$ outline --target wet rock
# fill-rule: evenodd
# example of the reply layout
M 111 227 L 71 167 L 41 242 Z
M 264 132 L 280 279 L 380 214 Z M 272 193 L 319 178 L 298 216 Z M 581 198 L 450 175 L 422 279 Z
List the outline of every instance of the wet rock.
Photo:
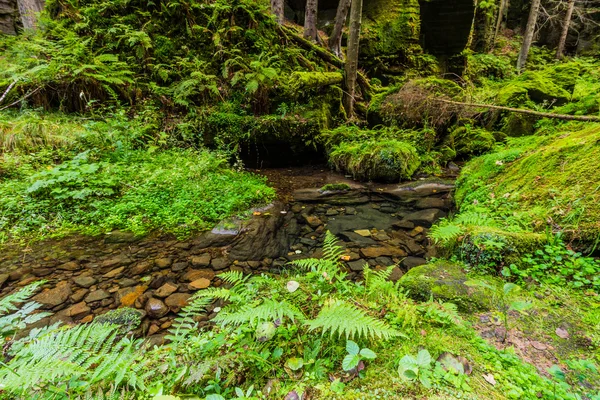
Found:
M 83 288 L 78 290 L 73 293 L 70 298 L 73 303 L 77 303 L 81 301 L 87 295 L 88 291 L 87 289 Z
M 22 279 L 25 276 L 31 272 L 31 268 L 20 268 L 16 270 L 9 273 L 9 280 L 14 281 Z
M 190 294 L 182 293 L 175 293 L 168 297 L 165 301 L 166 305 L 174 312 L 178 312 L 181 308 L 187 305 L 188 300 L 191 296 Z
M 447 201 L 441 198 L 428 197 L 420 199 L 415 203 L 415 207 L 419 209 L 449 209 Z
M 80 302 L 76 304 L 75 304 L 66 310 L 66 315 L 69 317 L 80 317 L 88 314 L 91 312 L 91 308 L 87 306 L 88 305 L 84 302 Z
M 24 279 L 18 282 L 20 283 L 16 284 L 21 287 L 26 286 L 38 280 L 38 278 L 34 276 L 29 276 L 29 277 Z
M 455 186 L 453 182 L 449 181 L 430 180 L 429 181 L 414 183 L 416 182 L 411 182 L 387 189 L 382 192 L 383 195 L 390 198 L 402 200 L 438 195 L 451 192 Z
M 42 277 L 47 276 L 53 273 L 54 272 L 53 269 L 49 268 L 35 268 L 32 272 L 33 275 L 37 277 Z
M 211 255 L 207 253 L 205 253 L 198 256 L 195 256 L 191 258 L 191 262 L 194 267 L 207 267 L 210 265 L 211 259 Z
M 69 282 L 63 281 L 58 283 L 56 287 L 52 289 L 47 289 L 37 295 L 33 297 L 33 300 L 45 305 L 53 307 L 63 304 L 69 297 L 72 293 L 71 288 Z
M 409 270 L 416 267 L 427 264 L 426 260 L 422 258 L 409 256 L 409 257 L 404 258 L 401 264 L 405 269 Z
M 211 261 L 211 266 L 213 269 L 217 271 L 222 270 L 226 268 L 230 265 L 230 262 L 225 258 L 216 258 Z
M 113 257 L 102 262 L 101 265 L 102 268 L 111 268 L 119 266 L 127 266 L 131 264 L 132 260 L 128 257 L 125 255 L 120 255 Z
M 395 282 L 396 282 L 401 279 L 404 274 L 404 273 L 398 266 L 394 267 L 391 274 L 389 278 L 390 281 Z
M 111 295 L 105 291 L 101 289 L 100 289 L 93 291 L 86 296 L 85 298 L 85 302 L 88 303 L 99 301 L 107 298 Z
M 302 217 L 309 226 L 314 229 L 318 227 L 323 224 L 323 223 L 320 218 L 314 215 L 308 215 L 304 214 Z
M 133 233 L 129 232 L 117 231 L 109 233 L 105 236 L 104 242 L 108 244 L 127 243 L 132 243 L 137 241 L 139 239 Z
M 365 237 L 358 234 L 354 232 L 342 232 L 337 236 L 339 237 L 343 240 L 347 242 L 352 242 L 358 244 L 359 246 L 363 246 L 376 245 L 377 243 L 376 241 L 368 237 Z
M 349 268 L 353 271 L 363 271 L 366 263 L 364 260 L 359 260 L 355 261 L 352 261 L 347 263 Z
M 428 301 L 431 297 L 456 304 L 462 312 L 472 312 L 482 310 L 489 310 L 493 305 L 493 294 L 487 289 L 482 288 L 465 284 L 469 279 L 463 269 L 458 265 L 444 261 L 435 263 L 419 266 L 412 269 L 404 275 L 400 281 L 401 286 L 408 290 L 410 296 L 419 301 Z M 491 280 L 485 280 L 488 285 L 496 286 L 495 282 Z
M 149 336 L 153 335 L 159 331 L 160 329 L 160 327 L 154 324 L 150 326 L 148 330 L 148 334 Z
M 160 299 L 151 298 L 146 302 L 145 310 L 150 318 L 161 318 L 166 315 L 169 311 L 169 309 Z
M 133 279 L 129 278 L 124 278 L 120 280 L 116 283 L 121 287 L 130 287 L 136 285 L 137 281 Z
M 5 282 L 9 279 L 9 274 L 0 274 L 0 288 L 2 287 Z
M 73 278 L 73 282 L 79 286 L 84 288 L 88 288 L 97 283 L 97 281 L 94 277 L 88 276 L 80 276 Z
M 362 229 L 364 230 L 356 230 L 353 232 L 363 237 L 371 237 L 372 235 L 371 231 L 367 229 Z
M 340 212 L 335 209 L 328 209 L 325 215 L 328 216 L 337 216 L 339 213 Z
M 203 278 L 210 280 L 212 280 L 215 276 L 215 272 L 212 270 L 206 269 L 202 269 L 204 270 L 191 270 L 187 272 L 182 276 L 182 280 L 190 282 L 198 279 Z
M 126 267 L 120 267 L 115 269 L 114 269 L 103 275 L 104 278 L 114 278 L 120 276 L 123 272 L 125 268 Z
M 166 283 L 163 285 L 154 292 L 155 297 L 164 298 L 169 296 L 178 290 L 178 286 L 171 283 Z
M 378 265 L 382 267 L 388 267 L 392 265 L 394 265 L 394 263 L 392 259 L 388 257 L 379 257 L 375 259 L 375 260 L 377 264 Z
M 80 269 L 80 265 L 76 262 L 72 261 L 59 265 L 57 268 L 57 269 L 69 271 L 76 271 Z
M 190 290 L 198 290 L 205 289 L 209 287 L 211 283 L 211 281 L 205 278 L 201 278 L 192 282 L 188 285 Z
M 401 221 L 394 223 L 393 227 L 397 229 L 412 229 L 416 226 L 415 225 L 413 222 L 406 220 L 401 220 Z
M 419 226 L 418 226 L 414 228 L 409 234 L 410 237 L 414 238 L 423 233 L 425 230 L 423 227 Z
M 158 268 L 162 269 L 170 267 L 172 265 L 173 261 L 171 258 L 161 258 L 156 260 L 155 259 L 155 264 Z
M 395 257 L 403 257 L 407 255 L 405 251 L 399 248 L 390 246 L 384 246 L 380 247 L 372 247 L 364 248 L 360 249 L 361 255 L 366 258 L 375 258 L 384 256 Z
M 121 289 L 117 291 L 117 303 L 122 307 L 132 307 L 141 295 L 142 296 L 147 289 L 147 286 L 143 286 L 130 287 Z
M 153 265 L 154 264 L 148 261 L 142 261 L 130 269 L 129 272 L 132 275 L 140 275 L 144 274 L 150 270 L 152 269 Z
M 386 241 L 392 239 L 384 232 L 379 232 L 374 235 L 373 236 L 374 239 L 378 241 Z
M 188 267 L 188 263 L 186 262 L 177 262 L 179 263 L 174 263 L 171 268 L 172 271 L 174 272 L 178 272 L 182 271 Z
M 446 216 L 447 214 L 441 210 L 436 208 L 432 208 L 414 212 L 406 215 L 404 219 L 408 221 L 412 222 L 416 225 L 427 227 L 431 227 L 435 221 Z

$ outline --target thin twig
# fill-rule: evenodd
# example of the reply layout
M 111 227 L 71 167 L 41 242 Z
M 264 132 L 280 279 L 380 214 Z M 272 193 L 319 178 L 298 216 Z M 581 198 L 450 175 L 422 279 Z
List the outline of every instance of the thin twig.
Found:
M 39 87 L 34 90 L 21 98 L 18 100 L 2 108 L 0 108 L 0 111 L 2 111 L 15 105 L 28 98 L 42 89 Z
M 17 80 L 16 80 L 11 83 L 3 94 L 0 98 L 0 104 L 2 103 L 10 91 L 15 85 L 17 82 Z

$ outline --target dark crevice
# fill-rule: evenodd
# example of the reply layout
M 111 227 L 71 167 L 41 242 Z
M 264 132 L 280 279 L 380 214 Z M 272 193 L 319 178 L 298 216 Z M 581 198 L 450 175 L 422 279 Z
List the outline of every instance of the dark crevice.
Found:
M 475 10 L 474 5 L 472 0 L 420 0 L 421 14 L 421 43 L 424 49 L 429 53 L 441 56 L 452 56 L 461 53 L 465 48 L 468 42 Z

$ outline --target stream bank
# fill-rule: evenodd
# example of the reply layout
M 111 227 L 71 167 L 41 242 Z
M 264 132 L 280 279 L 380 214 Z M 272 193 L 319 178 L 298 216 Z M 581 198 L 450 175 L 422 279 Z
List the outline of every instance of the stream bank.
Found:
M 184 240 L 161 236 L 138 238 L 128 233 L 114 232 L 104 237 L 74 237 L 37 243 L 27 247 L 6 247 L 0 262 L 0 297 L 41 278 L 47 281 L 43 290 L 33 298 L 54 314 L 35 325 L 42 326 L 59 321 L 67 323 L 88 322 L 112 309 L 130 307 L 138 309 L 143 319 L 140 333 L 148 336 L 161 334 L 195 291 L 222 285 L 218 274 L 232 269 L 246 273 L 281 272 L 293 260 L 320 256 L 322 240 L 327 229 L 338 236 L 346 250 L 343 258 L 352 279 L 358 279 L 366 263 L 375 268 L 396 265 L 391 279 L 398 280 L 407 270 L 423 264 L 436 253 L 427 238 L 427 231 L 435 221 L 447 215 L 452 206 L 453 182 L 438 179 L 417 181 L 396 185 L 359 184 L 334 173 L 320 171 L 300 181 L 293 177 L 297 171 L 291 170 L 279 178 L 280 201 L 261 209 L 254 210 L 251 219 L 224 221 L 212 230 Z M 324 192 L 319 189 L 324 184 L 341 182 L 349 185 L 347 190 Z M 205 315 L 200 322 L 207 321 L 212 315 Z M 289 186 L 282 187 L 287 175 Z

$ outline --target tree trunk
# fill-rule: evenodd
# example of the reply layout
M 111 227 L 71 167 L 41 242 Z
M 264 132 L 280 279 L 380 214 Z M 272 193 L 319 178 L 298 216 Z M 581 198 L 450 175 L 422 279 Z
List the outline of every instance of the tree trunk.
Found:
M 306 5 L 305 15 L 304 34 L 304 38 L 305 38 L 314 42 L 318 40 L 317 22 L 318 12 L 318 0 L 307 0 Z
M 340 0 L 338 7 L 333 30 L 328 43 L 330 50 L 338 57 L 343 59 L 343 55 L 341 47 L 343 29 L 345 25 L 350 7 L 352 3 L 352 0 Z
M 518 59 L 517 66 L 518 71 L 522 71 L 526 63 L 530 49 L 532 44 L 536 26 L 539 13 L 540 6 L 541 0 L 532 0 L 531 8 L 522 46 Z
M 271 8 L 272 12 L 276 17 L 277 21 L 279 24 L 283 24 L 285 20 L 284 13 L 284 0 L 271 0 Z
M 17 0 L 20 15 L 23 26 L 25 30 L 34 29 L 37 27 L 37 16 L 43 9 L 45 1 L 43 0 Z
M 563 57 L 566 42 L 568 35 L 569 30 L 573 12 L 575 7 L 575 0 L 568 0 L 568 6 L 567 11 L 563 23 L 563 28 L 562 32 L 557 49 L 556 58 L 559 59 Z
M 491 49 L 495 48 L 496 40 L 501 28 L 507 3 L 508 0 L 500 0 L 500 2 L 497 21 L 496 20 L 496 25 L 493 38 L 492 40 Z
M 347 60 L 345 68 L 346 80 L 346 90 L 344 96 L 344 107 L 349 118 L 354 118 L 354 110 L 357 76 L 358 66 L 359 46 L 362 18 L 363 0 L 352 0 L 350 15 L 350 32 L 347 53 Z

